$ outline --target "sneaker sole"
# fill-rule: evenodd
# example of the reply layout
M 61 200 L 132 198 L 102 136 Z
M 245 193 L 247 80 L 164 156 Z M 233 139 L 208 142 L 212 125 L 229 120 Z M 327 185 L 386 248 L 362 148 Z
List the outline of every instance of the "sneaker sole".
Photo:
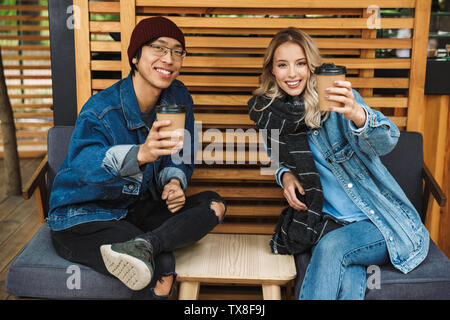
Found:
M 151 282 L 152 275 L 147 265 L 141 260 L 126 254 L 119 253 L 111 249 L 111 245 L 102 245 L 100 248 L 101 254 L 107 270 L 121 281 L 129 288 L 136 291 L 144 288 Z

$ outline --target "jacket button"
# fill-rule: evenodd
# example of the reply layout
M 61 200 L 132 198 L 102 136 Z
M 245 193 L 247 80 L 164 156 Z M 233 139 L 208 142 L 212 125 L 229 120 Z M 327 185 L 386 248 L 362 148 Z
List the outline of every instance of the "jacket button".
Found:
M 132 190 L 130 191 L 134 190 L 134 186 L 135 185 L 132 184 L 128 185 L 129 190 Z
M 389 239 L 392 243 L 393 240 L 393 237 L 391 236 L 390 235 Z
M 317 130 L 314 130 L 313 133 L 316 137 L 319 133 Z
M 375 214 L 374 210 L 370 210 L 369 213 L 373 215 L 374 214 Z
M 350 182 L 347 186 L 349 187 L 347 188 L 351 188 L 349 189 L 353 188 L 353 184 L 351 183 Z

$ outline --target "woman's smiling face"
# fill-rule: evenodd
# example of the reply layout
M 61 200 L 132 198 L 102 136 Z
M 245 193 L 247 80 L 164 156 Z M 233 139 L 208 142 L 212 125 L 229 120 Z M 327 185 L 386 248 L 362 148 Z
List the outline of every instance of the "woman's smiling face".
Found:
M 286 42 L 279 46 L 274 52 L 273 61 L 272 73 L 274 76 L 278 85 L 283 91 L 291 96 L 296 96 L 301 94 L 305 88 L 310 75 L 310 71 L 307 63 L 306 56 L 302 47 L 296 43 L 292 42 Z

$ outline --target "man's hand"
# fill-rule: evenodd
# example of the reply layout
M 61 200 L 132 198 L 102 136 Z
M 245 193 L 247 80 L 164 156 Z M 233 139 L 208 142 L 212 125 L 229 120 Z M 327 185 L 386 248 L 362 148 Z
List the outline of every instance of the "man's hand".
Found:
M 137 157 L 138 162 L 140 167 L 141 166 L 146 163 L 153 162 L 157 160 L 159 156 L 168 155 L 177 153 L 182 146 L 182 143 L 180 143 L 178 138 L 180 134 L 169 131 L 164 132 L 159 130 L 161 129 L 159 128 L 170 125 L 169 119 L 164 121 L 155 121 L 153 124 L 144 144 L 140 145 Z M 172 139 L 164 140 L 168 138 Z
M 171 179 L 164 187 L 162 194 L 161 199 L 166 201 L 167 206 L 170 212 L 174 213 L 181 209 L 184 205 L 186 200 L 184 192 L 178 179 Z

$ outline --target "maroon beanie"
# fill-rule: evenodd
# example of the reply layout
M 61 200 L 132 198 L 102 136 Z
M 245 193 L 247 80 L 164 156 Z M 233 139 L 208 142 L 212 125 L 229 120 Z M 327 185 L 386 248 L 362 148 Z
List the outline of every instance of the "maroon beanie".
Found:
M 127 53 L 128 55 L 130 66 L 132 66 L 132 60 L 139 48 L 147 42 L 153 39 L 161 37 L 169 37 L 178 40 L 181 44 L 185 51 L 185 42 L 184 35 L 174 22 L 168 19 L 163 17 L 157 16 L 158 17 L 153 17 L 142 20 L 137 24 L 132 33 Z

